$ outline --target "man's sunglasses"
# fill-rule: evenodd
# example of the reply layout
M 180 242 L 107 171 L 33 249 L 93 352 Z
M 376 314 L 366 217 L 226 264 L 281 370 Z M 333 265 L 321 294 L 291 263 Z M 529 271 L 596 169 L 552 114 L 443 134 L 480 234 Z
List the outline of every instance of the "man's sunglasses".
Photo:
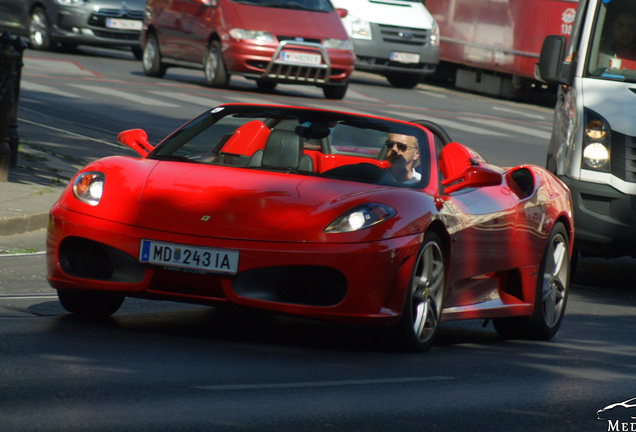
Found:
M 385 146 L 389 149 L 393 148 L 395 146 L 397 147 L 398 151 L 403 152 L 407 151 L 409 149 L 413 149 L 417 147 L 410 147 L 406 144 L 401 142 L 389 140 L 388 140 L 386 141 L 385 142 Z

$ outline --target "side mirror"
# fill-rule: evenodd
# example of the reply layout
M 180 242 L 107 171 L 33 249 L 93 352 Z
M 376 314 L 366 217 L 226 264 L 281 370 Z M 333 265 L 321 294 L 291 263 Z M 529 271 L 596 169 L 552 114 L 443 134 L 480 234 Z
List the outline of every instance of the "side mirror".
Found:
M 541 50 L 539 60 L 535 67 L 535 78 L 549 84 L 558 84 L 570 86 L 572 83 L 571 73 L 572 63 L 564 61 L 567 44 L 567 40 L 565 36 L 551 35 L 545 38 Z
M 155 148 L 147 141 L 147 135 L 145 131 L 141 129 L 131 129 L 119 133 L 117 137 L 117 141 L 122 144 L 132 149 L 137 152 L 140 156 L 145 157 Z
M 345 18 L 348 14 L 348 10 L 341 8 L 336 8 L 336 10 L 340 18 Z
M 445 193 L 449 194 L 462 189 L 476 187 L 496 186 L 501 184 L 503 180 L 502 174 L 481 166 L 471 166 L 453 178 L 445 179 L 441 181 L 442 185 L 445 186 Z

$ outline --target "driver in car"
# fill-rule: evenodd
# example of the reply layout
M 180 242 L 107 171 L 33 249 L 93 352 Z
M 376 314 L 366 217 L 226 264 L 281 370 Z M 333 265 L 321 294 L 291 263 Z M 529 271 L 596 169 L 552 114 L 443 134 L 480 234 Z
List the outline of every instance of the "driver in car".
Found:
M 391 175 L 396 182 L 402 184 L 412 184 L 417 182 L 421 179 L 421 175 L 415 168 L 420 164 L 419 160 L 420 156 L 417 138 L 413 136 L 390 133 L 384 144 L 387 148 L 387 159 L 391 166 L 388 170 L 388 174 Z

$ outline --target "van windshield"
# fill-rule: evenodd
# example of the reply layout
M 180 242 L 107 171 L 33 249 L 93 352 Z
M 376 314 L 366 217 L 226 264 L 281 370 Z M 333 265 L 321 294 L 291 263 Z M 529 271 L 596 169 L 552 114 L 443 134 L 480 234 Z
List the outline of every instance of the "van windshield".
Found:
M 599 9 L 596 15 L 597 19 L 592 37 L 590 41 L 587 72 L 588 76 L 597 77 L 607 79 L 636 82 L 636 0 L 607 0 L 600 3 Z
M 265 7 L 279 8 L 320 12 L 330 12 L 334 10 L 329 0 L 229 0 L 235 3 Z

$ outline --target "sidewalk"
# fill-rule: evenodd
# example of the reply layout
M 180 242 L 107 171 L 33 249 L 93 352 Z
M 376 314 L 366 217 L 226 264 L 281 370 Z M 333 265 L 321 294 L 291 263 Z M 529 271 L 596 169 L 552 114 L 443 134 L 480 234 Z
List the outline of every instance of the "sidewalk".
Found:
M 56 144 L 69 140 L 69 135 L 62 130 L 49 128 L 27 121 L 19 121 L 18 131 L 20 138 L 19 154 L 17 166 L 9 169 L 8 182 L 0 182 L 0 252 L 14 248 L 27 250 L 29 241 L 38 243 L 37 249 L 41 251 L 41 240 L 39 236 L 25 235 L 18 238 L 18 234 L 30 233 L 46 229 L 48 218 L 48 211 L 58 198 L 72 176 L 83 166 L 83 162 L 70 160 L 64 155 L 55 153 Z M 12 240 L 15 244 L 11 245 Z

